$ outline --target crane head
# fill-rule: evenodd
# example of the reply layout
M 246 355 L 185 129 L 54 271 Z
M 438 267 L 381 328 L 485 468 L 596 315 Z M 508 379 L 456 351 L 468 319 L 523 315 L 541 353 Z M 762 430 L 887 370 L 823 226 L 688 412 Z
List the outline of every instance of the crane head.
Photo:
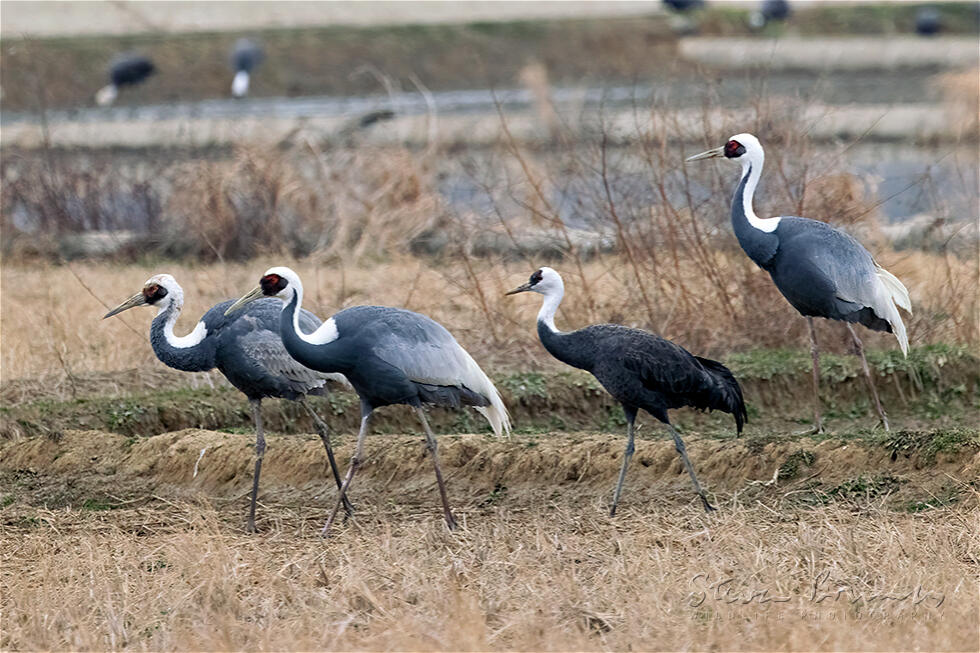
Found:
M 225 315 L 229 315 L 241 309 L 248 304 L 264 297 L 279 297 L 285 304 L 292 299 L 294 293 L 302 293 L 302 285 L 297 274 L 289 268 L 280 266 L 268 269 L 260 279 L 259 285 L 247 293 L 226 310 Z
M 175 303 L 180 307 L 183 302 L 183 294 L 181 288 L 173 276 L 166 274 L 160 274 L 152 277 L 145 282 L 141 291 L 128 299 L 107 313 L 103 319 L 113 316 L 134 307 L 148 305 L 155 306 L 162 310 Z
M 509 291 L 505 295 L 511 295 L 526 292 L 536 292 L 540 294 L 547 295 L 564 291 L 563 281 L 557 271 L 549 267 L 542 267 L 533 273 L 528 282 Z
M 712 158 L 725 158 L 738 161 L 744 165 L 749 165 L 762 162 L 764 155 L 763 149 L 760 142 L 753 134 L 743 133 L 732 136 L 725 145 L 688 157 L 686 162 Z

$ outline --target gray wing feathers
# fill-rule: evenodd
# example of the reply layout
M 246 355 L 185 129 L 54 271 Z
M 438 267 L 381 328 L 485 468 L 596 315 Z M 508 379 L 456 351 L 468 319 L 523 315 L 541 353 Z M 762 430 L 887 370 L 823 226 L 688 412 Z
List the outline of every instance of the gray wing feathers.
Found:
M 905 326 L 898 310 L 899 306 L 911 313 L 911 305 L 908 291 L 898 279 L 875 262 L 869 252 L 855 239 L 848 234 L 823 223 L 809 220 L 819 226 L 810 235 L 818 246 L 811 248 L 812 257 L 835 287 L 837 298 L 872 309 L 876 315 L 890 324 L 904 355 L 908 353 L 908 340 Z
M 263 329 L 258 329 L 249 332 L 241 337 L 239 341 L 243 351 L 271 374 L 281 377 L 292 385 L 297 392 L 305 393 L 325 385 L 327 379 L 346 385 L 350 385 L 342 374 L 326 374 L 307 368 L 293 358 L 286 350 L 278 333 Z
M 908 353 L 908 340 L 905 326 L 898 309 L 898 305 L 911 313 L 910 299 L 907 289 L 896 277 L 877 264 L 866 249 L 857 241 L 848 235 L 834 230 L 844 238 L 843 246 L 836 249 L 836 256 L 830 257 L 834 262 L 833 279 L 836 285 L 837 294 L 840 298 L 872 309 L 876 315 L 889 323 L 904 355 Z
M 490 406 L 475 408 L 487 418 L 496 435 L 510 434 L 510 425 L 508 413 L 495 386 L 471 356 L 458 343 L 448 331 L 436 322 L 427 319 L 409 325 L 397 331 L 389 331 L 375 343 L 374 354 L 386 362 L 400 369 L 414 382 L 446 386 L 463 386 L 487 398 Z

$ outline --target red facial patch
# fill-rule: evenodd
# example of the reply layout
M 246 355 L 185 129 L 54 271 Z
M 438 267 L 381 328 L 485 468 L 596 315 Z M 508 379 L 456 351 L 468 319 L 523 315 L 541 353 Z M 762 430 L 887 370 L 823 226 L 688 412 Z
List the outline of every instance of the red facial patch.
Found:
M 284 289 L 288 284 L 287 280 L 279 275 L 275 274 L 269 274 L 262 277 L 259 284 L 264 294 L 268 296 L 274 296 Z

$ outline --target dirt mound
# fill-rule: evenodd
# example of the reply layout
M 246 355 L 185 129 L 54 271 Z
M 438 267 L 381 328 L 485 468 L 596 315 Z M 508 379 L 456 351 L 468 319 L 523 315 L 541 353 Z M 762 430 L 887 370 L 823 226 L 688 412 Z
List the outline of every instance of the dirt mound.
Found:
M 830 439 L 821 441 L 805 438 L 765 442 L 759 439 L 719 440 L 688 436 L 687 446 L 702 483 L 720 498 L 791 497 L 813 504 L 839 500 L 887 499 L 895 505 L 929 504 L 930 499 L 951 501 L 980 475 L 980 439 L 975 432 L 900 432 L 883 444 Z M 158 494 L 203 494 L 216 498 L 238 498 L 249 491 L 253 462 L 252 436 L 195 429 L 188 429 L 140 439 L 99 431 L 68 431 L 59 439 L 41 437 L 0 442 L 0 474 L 70 479 L 76 501 L 87 493 L 118 496 L 123 489 Z M 556 434 L 500 440 L 482 435 L 441 436 L 439 453 L 454 501 L 479 505 L 507 500 L 512 506 L 539 500 L 604 501 L 619 472 L 625 440 L 617 436 L 589 434 Z M 400 435 L 372 437 L 367 441 L 368 458 L 355 484 L 353 495 L 395 504 L 435 498 L 432 469 L 421 437 Z M 328 500 L 330 496 L 325 453 L 316 436 L 270 436 L 262 477 L 263 497 L 291 502 Z M 640 440 L 629 472 L 626 497 L 635 501 L 692 500 L 689 482 L 670 440 Z M 353 451 L 354 437 L 334 438 L 339 462 L 345 466 Z

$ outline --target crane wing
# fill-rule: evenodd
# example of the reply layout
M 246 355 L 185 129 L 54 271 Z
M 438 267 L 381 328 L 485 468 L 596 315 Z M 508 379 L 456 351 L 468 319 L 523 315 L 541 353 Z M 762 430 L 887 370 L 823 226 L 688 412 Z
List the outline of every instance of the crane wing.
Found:
M 378 358 L 399 369 L 414 382 L 439 386 L 463 387 L 484 397 L 489 401 L 489 406 L 476 408 L 485 415 L 497 434 L 508 432 L 510 427 L 507 411 L 493 383 L 469 354 L 444 327 L 424 315 L 400 309 L 385 309 L 370 326 L 373 337 L 372 351 Z
M 893 331 L 904 354 L 908 352 L 907 332 L 897 307 L 910 310 L 911 306 L 907 289 L 896 277 L 877 264 L 864 246 L 850 235 L 822 222 L 800 218 L 787 218 L 785 226 L 794 228 L 785 246 L 793 248 L 795 255 L 806 259 L 804 263 L 820 274 L 828 284 L 832 284 L 842 319 L 861 322 L 870 328 Z
M 642 331 L 633 331 L 622 353 L 622 361 L 624 366 L 638 375 L 644 386 L 668 394 L 684 394 L 693 392 L 702 386 L 704 375 L 702 367 L 687 350 L 670 341 Z
M 238 342 L 243 352 L 265 372 L 280 377 L 297 392 L 306 393 L 324 386 L 327 380 L 347 384 L 346 378 L 340 374 L 326 374 L 305 367 L 291 356 L 284 347 L 279 333 L 263 328 L 256 328 L 239 335 Z

